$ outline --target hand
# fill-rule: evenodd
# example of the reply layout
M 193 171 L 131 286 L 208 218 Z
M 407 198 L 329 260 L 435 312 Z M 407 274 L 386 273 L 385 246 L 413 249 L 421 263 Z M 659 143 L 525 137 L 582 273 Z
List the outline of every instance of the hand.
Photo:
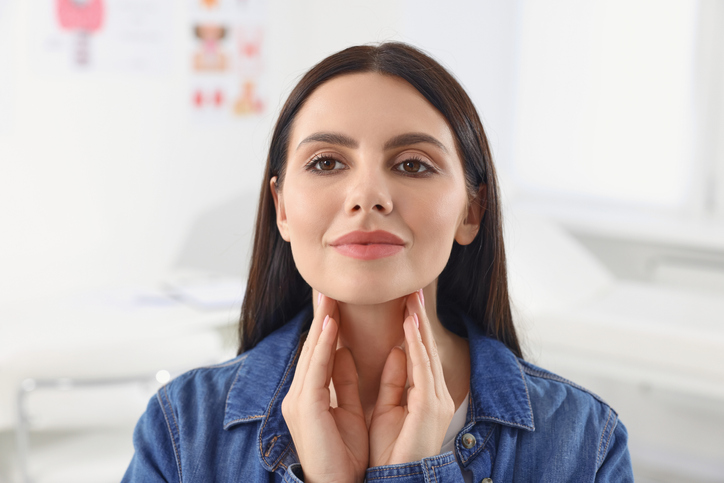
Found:
M 319 304 L 299 359 L 290 389 L 282 403 L 282 413 L 292 436 L 302 467 L 306 482 L 363 482 L 368 464 L 369 447 L 367 428 L 359 396 L 357 372 L 351 353 L 346 347 L 336 350 L 339 312 L 335 301 L 320 294 Z M 330 408 L 330 379 L 334 384 L 338 407 Z
M 416 292 L 407 297 L 405 318 L 403 325 L 407 350 L 396 347 L 391 350 L 383 369 L 378 397 L 373 413 L 369 430 L 370 446 L 370 467 L 411 462 L 439 454 L 447 430 L 455 411 L 454 402 L 447 389 L 441 363 L 429 320 L 426 315 L 420 293 Z M 401 404 L 407 380 L 409 382 L 406 405 Z

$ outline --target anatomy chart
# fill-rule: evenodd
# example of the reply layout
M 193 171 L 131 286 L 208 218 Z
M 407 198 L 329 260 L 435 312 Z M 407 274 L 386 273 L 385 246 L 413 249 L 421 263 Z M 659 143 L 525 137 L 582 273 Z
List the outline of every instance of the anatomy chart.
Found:
M 30 3 L 29 17 L 32 21 L 31 34 L 33 38 L 33 61 L 38 71 L 53 74 L 67 72 L 94 72 L 156 74 L 167 72 L 171 67 L 173 39 L 174 0 L 36 0 Z
M 189 0 L 191 10 L 189 31 L 191 50 L 188 57 L 191 79 L 189 102 L 194 119 L 198 121 L 223 121 L 236 118 L 240 119 L 262 113 L 266 109 L 265 88 L 265 43 L 266 7 L 265 0 Z

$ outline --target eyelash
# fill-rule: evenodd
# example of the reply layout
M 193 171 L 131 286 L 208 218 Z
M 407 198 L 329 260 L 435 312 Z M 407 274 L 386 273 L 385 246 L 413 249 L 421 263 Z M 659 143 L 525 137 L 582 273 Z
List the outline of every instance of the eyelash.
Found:
M 418 162 L 425 170 L 417 173 L 410 173 L 403 170 L 395 169 L 400 173 L 406 176 L 413 177 L 427 177 L 437 173 L 437 169 L 419 157 L 413 156 L 395 165 L 396 168 L 407 162 Z M 342 164 L 343 163 L 334 157 L 326 154 L 322 154 L 314 157 L 310 162 L 306 164 L 304 168 L 309 171 L 321 176 L 330 175 L 337 171 L 342 171 L 343 169 L 324 170 L 315 168 L 319 163 L 327 160 Z

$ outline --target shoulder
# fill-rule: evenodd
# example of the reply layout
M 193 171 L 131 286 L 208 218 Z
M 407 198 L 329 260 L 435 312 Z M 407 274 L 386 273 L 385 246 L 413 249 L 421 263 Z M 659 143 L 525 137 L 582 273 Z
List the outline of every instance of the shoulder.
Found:
M 243 354 L 228 361 L 218 364 L 196 368 L 181 374 L 159 389 L 156 395 L 156 399 L 171 432 L 178 435 L 186 431 L 196 431 L 199 426 L 212 425 L 221 428 L 226 410 L 228 395 L 240 368 L 244 365 L 248 356 Z
M 179 376 L 160 389 L 158 393 L 158 399 L 165 411 L 171 410 L 193 426 L 205 424 L 227 429 L 240 423 L 249 422 L 263 418 L 284 382 L 289 378 L 299 341 L 299 324 L 287 324 L 268 336 L 253 348 L 228 361 L 218 364 L 194 369 Z
M 303 311 L 295 317 L 259 342 L 256 346 L 232 359 L 225 362 L 191 370 L 177 377 L 158 391 L 161 399 L 168 398 L 171 403 L 192 404 L 195 409 L 202 410 L 206 407 L 212 407 L 216 412 L 222 404 L 221 413 L 251 411 L 257 414 L 265 409 L 269 401 L 286 373 L 297 350 L 301 333 L 307 312 Z
M 617 419 L 618 415 L 604 399 L 580 385 L 556 374 L 524 360 L 518 359 L 526 384 L 534 411 L 540 416 L 551 415 L 557 413 L 565 413 L 565 417 L 586 416 L 594 416 L 607 419 Z
M 511 473 L 516 475 L 516 481 L 569 481 L 624 482 L 633 481 L 630 458 L 628 451 L 626 430 L 619 420 L 617 412 L 599 396 L 576 383 L 514 356 L 504 360 L 512 367 L 507 377 L 497 381 L 497 392 L 504 393 L 518 387 L 507 402 L 518 408 L 512 415 L 529 415 L 529 424 L 514 424 L 516 420 L 512 418 L 500 425 L 496 446 L 496 466 L 500 476 Z
M 193 476 L 196 469 L 189 466 L 190 456 L 206 463 L 214 461 L 214 456 L 206 453 L 206 447 L 212 448 L 222 435 L 225 399 L 236 373 L 245 360 L 243 355 L 221 364 L 194 369 L 182 374 L 160 388 L 150 400 L 145 413 L 140 418 L 134 431 L 134 455 L 123 481 L 176 481 L 195 480 Z
M 565 434 L 567 444 L 579 448 L 586 448 L 594 458 L 596 468 L 600 467 L 614 444 L 625 444 L 626 431 L 619 419 L 618 413 L 601 397 L 578 384 L 524 360 L 518 360 L 525 378 L 534 419 L 535 433 L 551 441 Z
M 245 353 L 230 360 L 217 364 L 199 367 L 188 371 L 178 376 L 159 389 L 158 396 L 161 400 L 168 399 L 169 403 L 180 404 L 190 402 L 197 399 L 207 404 L 217 401 L 223 401 L 226 397 L 240 368 L 244 365 L 250 353 Z

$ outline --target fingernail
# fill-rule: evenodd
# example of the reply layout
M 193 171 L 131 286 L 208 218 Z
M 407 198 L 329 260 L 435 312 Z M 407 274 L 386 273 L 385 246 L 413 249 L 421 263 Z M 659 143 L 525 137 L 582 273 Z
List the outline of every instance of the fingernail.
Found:
M 413 318 L 416 326 L 419 330 L 419 321 L 418 317 L 416 313 L 413 313 Z
M 318 306 L 321 302 L 322 296 L 322 293 L 320 292 L 318 292 L 318 300 L 317 298 Z
M 420 297 L 421 303 L 424 308 L 425 305 L 425 301 L 424 296 L 423 289 L 419 289 L 418 292 Z
M 329 319 L 329 315 L 327 315 L 324 320 L 322 329 L 323 331 L 326 327 L 328 323 Z

